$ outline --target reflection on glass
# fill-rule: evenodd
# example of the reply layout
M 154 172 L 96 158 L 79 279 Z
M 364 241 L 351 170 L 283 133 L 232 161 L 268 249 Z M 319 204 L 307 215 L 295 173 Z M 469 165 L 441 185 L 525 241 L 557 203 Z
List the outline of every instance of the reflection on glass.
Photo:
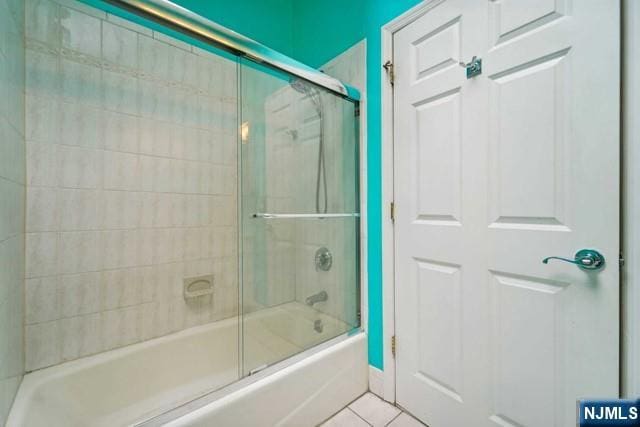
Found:
M 356 215 L 330 216 L 334 214 L 354 214 L 358 212 L 357 156 L 358 147 L 355 129 L 355 107 L 353 103 L 304 81 L 286 76 L 248 62 L 241 62 L 241 122 L 251 122 L 251 137 L 249 143 L 243 145 L 241 155 L 242 193 L 242 238 L 243 370 L 245 375 L 337 336 L 359 326 L 358 247 L 359 219 Z

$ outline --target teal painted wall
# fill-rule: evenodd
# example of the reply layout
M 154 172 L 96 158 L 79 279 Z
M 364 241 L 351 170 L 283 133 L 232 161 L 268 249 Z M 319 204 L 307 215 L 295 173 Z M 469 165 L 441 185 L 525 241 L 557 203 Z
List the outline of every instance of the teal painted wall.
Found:
M 383 25 L 421 1 L 418 0 L 196 0 L 172 0 L 176 3 L 313 67 L 320 66 L 362 39 L 367 38 L 367 94 L 368 98 L 367 117 L 368 149 L 367 153 L 368 183 L 367 195 L 368 203 L 368 273 L 369 279 L 368 304 L 369 308 L 368 331 L 369 363 L 379 369 L 383 369 L 382 259 L 381 244 L 382 240 L 381 195 L 381 87 L 382 69 L 380 29 Z M 85 2 L 112 12 L 118 11 L 98 0 L 82 0 Z M 144 24 L 157 29 L 161 28 L 151 22 Z
M 314 0 L 293 0 L 293 30 L 294 34 L 293 47 L 294 58 L 316 68 L 327 62 L 348 48 L 364 38 L 366 33 L 366 13 L 370 0 Z
M 368 216 L 368 302 L 369 312 L 368 337 L 369 363 L 377 368 L 383 369 L 383 361 L 382 260 L 381 245 L 382 241 L 381 194 L 382 185 L 381 174 L 381 80 L 382 76 L 381 39 L 381 27 L 391 20 L 420 2 L 420 0 L 329 0 L 319 1 L 297 0 L 294 5 L 294 58 L 317 68 L 365 37 L 367 41 L 367 95 L 368 99 L 367 114 L 367 152 L 368 188 L 367 192 Z
M 381 80 L 382 76 L 381 39 L 381 27 L 394 18 L 420 2 L 420 0 L 369 0 L 369 4 L 366 29 L 367 47 L 367 97 L 368 102 L 367 113 L 367 174 L 368 189 L 367 193 L 368 217 L 368 274 L 369 332 L 368 337 L 369 363 L 379 369 L 383 370 L 383 312 L 382 303 L 383 299 L 382 286 L 382 195 L 381 123 Z

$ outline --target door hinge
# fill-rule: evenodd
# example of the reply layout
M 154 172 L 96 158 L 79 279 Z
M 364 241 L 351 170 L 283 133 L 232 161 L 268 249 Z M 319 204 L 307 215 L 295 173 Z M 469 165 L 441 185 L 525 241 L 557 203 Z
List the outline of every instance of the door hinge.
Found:
M 390 84 L 393 85 L 395 80 L 394 64 L 389 60 L 387 60 L 383 65 L 383 67 L 386 71 L 388 75 Z
M 622 253 L 620 253 L 619 256 L 619 267 L 622 268 L 624 267 L 625 263 L 625 258 L 624 258 Z
M 396 357 L 396 341 L 397 343 L 396 337 L 394 334 L 391 338 L 391 351 L 394 358 Z
M 360 105 L 361 104 L 357 103 L 354 109 L 354 115 L 355 117 L 359 117 L 360 115 Z
M 390 204 L 390 218 L 392 222 L 395 222 L 395 204 L 396 203 L 392 202 Z

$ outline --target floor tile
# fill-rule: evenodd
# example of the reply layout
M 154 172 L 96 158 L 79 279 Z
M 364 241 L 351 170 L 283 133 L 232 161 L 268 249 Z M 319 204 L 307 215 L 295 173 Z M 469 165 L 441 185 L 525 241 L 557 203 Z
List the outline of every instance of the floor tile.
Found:
M 388 403 L 371 393 L 367 393 L 352 403 L 349 408 L 374 427 L 384 427 L 401 412 L 398 408 Z
M 406 413 L 403 412 L 390 423 L 387 427 L 425 427 L 425 425 L 416 419 Z
M 321 425 L 321 427 L 371 427 L 364 420 L 359 417 L 354 412 L 347 408 L 343 409 L 343 410 Z

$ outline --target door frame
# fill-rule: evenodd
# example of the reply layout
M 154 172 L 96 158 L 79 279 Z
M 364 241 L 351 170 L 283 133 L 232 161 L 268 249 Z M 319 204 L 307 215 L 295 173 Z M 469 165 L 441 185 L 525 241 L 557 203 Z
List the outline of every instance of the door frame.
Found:
M 395 334 L 395 270 L 394 225 L 391 217 L 390 206 L 394 199 L 394 182 L 393 97 L 394 93 L 389 74 L 382 72 L 381 82 L 381 146 L 382 168 L 382 243 L 381 248 L 382 252 L 383 332 L 383 350 L 384 370 L 370 373 L 379 375 L 382 385 L 379 390 L 371 390 L 391 403 L 396 401 L 396 374 L 395 357 L 392 351 L 392 338 Z M 381 67 L 388 61 L 393 61 L 393 38 L 394 34 L 421 17 L 444 0 L 424 0 L 412 8 L 390 21 L 381 28 Z
M 638 115 L 640 107 L 640 47 L 637 40 L 640 35 L 640 4 L 632 0 L 622 0 L 622 50 L 621 63 L 623 89 L 621 93 L 622 144 L 621 151 L 622 190 L 621 194 L 622 208 L 621 235 L 622 251 L 625 262 L 621 272 L 621 316 L 622 320 L 621 331 L 621 392 L 623 396 L 636 397 L 640 394 L 640 326 L 640 283 L 640 227 L 634 219 L 640 217 L 640 199 L 637 195 L 640 190 L 640 173 L 636 165 L 640 164 L 640 122 Z
M 389 208 L 394 200 L 394 133 L 393 100 L 394 92 L 388 72 L 383 71 L 381 81 L 381 106 L 382 208 L 382 237 L 383 347 L 384 371 L 373 368 L 371 374 L 377 386 L 371 390 L 387 401 L 396 402 L 396 366 L 392 348 L 392 338 L 395 334 L 395 266 L 394 227 Z M 623 248 L 626 260 L 620 272 L 620 310 L 621 315 L 620 340 L 620 396 L 632 397 L 640 392 L 640 380 L 633 377 L 640 369 L 640 364 L 633 362 L 640 354 L 640 327 L 633 327 L 635 319 L 640 319 L 640 263 L 631 258 L 640 252 L 640 233 L 629 219 L 640 214 L 640 199 L 633 197 L 633 190 L 640 188 L 640 174 L 631 174 L 628 165 L 621 179 L 620 197 L 621 201 L 620 213 L 627 221 L 621 222 L 621 242 L 626 242 Z M 626 131 L 621 136 L 621 172 L 625 164 L 633 164 L 635 159 L 640 159 L 640 126 L 630 123 L 633 116 L 627 115 L 627 109 L 631 112 L 640 105 L 640 100 L 632 98 L 640 92 L 640 78 L 630 71 L 640 66 L 640 58 L 635 57 L 632 51 L 625 48 L 621 53 L 621 71 L 626 69 L 621 78 L 622 99 L 627 100 L 621 105 L 620 119 Z M 412 8 L 390 21 L 381 28 L 381 67 L 388 61 L 393 62 L 393 35 L 418 19 L 445 0 L 424 0 Z M 623 46 L 633 46 L 631 37 L 640 33 L 640 8 L 634 8 L 628 0 L 621 0 L 625 15 L 630 12 L 639 15 L 634 19 L 623 16 L 621 20 L 621 39 Z M 623 88 L 630 88 L 630 93 L 626 97 Z M 630 154 L 630 159 L 624 159 Z

